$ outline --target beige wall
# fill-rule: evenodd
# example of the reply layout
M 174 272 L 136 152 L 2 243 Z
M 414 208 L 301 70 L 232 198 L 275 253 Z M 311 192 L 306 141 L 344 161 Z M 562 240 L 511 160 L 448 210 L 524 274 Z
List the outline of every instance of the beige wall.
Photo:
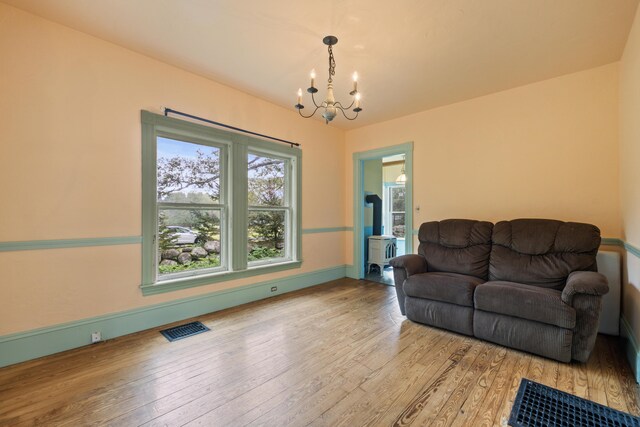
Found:
M 0 242 L 98 237 L 139 236 L 141 232 L 141 187 L 140 109 L 160 112 L 161 105 L 282 138 L 299 142 L 303 145 L 303 228 L 343 226 L 344 205 L 344 132 L 317 121 L 300 119 L 296 113 L 182 70 L 0 3 L 0 127 L 2 131 L 0 163 L 0 192 L 3 202 L 0 211 Z M 344 264 L 345 254 L 340 250 L 345 233 L 303 234 L 303 269 L 228 282 L 143 298 L 138 288 L 141 278 L 140 245 L 14 252 L 0 252 L 0 335 L 129 309 L 255 282 Z
M 522 217 L 542 217 L 593 223 L 601 228 L 604 237 L 619 237 L 621 232 L 618 186 L 618 64 L 605 66 L 556 78 L 349 131 L 346 136 L 347 200 L 351 199 L 352 154 L 359 152 L 410 141 L 414 141 L 414 207 L 421 206 L 414 216 L 414 230 L 424 221 L 451 218 L 474 218 L 492 221 Z M 353 224 L 352 206 L 346 203 L 345 223 Z M 347 257 L 352 252 L 352 241 L 347 239 Z
M 622 214 L 623 238 L 632 245 L 640 249 L 640 92 L 640 8 L 639 8 L 620 63 L 620 90 L 619 94 L 620 124 L 620 187 Z M 627 253 L 627 261 L 625 271 L 625 284 L 623 290 L 623 315 L 634 331 L 637 342 L 640 342 L 640 259 L 631 253 Z

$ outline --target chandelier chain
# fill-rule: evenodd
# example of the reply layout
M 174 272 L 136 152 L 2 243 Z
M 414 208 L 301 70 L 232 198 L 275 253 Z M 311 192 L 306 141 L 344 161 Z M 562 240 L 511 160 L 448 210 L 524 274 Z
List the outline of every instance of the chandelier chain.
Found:
M 330 45 L 328 46 L 329 58 L 329 78 L 328 82 L 332 84 L 332 78 L 335 74 L 335 65 L 336 67 L 335 61 L 332 50 L 332 46 Z

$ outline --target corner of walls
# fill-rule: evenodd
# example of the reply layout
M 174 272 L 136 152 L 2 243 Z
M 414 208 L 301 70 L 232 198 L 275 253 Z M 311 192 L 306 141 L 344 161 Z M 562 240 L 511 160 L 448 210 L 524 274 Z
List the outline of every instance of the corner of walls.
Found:
M 637 160 L 640 155 L 640 122 L 636 119 L 640 106 L 640 6 L 636 11 L 635 16 L 619 65 L 619 85 L 618 100 L 619 122 L 619 172 L 620 206 L 624 241 L 625 260 L 623 270 L 623 308 L 621 322 L 621 329 L 626 340 L 625 344 L 627 357 L 636 376 L 636 380 L 640 382 L 640 250 L 640 199 L 638 191 L 640 187 L 640 171 L 637 166 Z

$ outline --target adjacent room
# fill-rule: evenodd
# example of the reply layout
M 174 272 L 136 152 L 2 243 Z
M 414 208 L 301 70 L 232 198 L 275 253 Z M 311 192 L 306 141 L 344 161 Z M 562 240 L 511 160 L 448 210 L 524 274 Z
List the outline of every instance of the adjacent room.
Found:
M 290 0 L 249 1 L 107 0 L 0 0 L 0 193 L 0 425 L 415 426 L 640 425 L 640 53 L 640 0 L 435 0 L 294 2 Z

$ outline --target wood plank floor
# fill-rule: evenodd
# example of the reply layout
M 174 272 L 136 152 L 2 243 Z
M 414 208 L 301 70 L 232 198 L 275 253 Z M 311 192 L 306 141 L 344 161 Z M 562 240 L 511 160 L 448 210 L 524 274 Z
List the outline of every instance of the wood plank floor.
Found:
M 0 369 L 0 425 L 235 426 L 307 426 L 406 426 L 486 426 L 505 425 L 522 376 L 636 415 L 640 415 L 639 389 L 615 338 L 599 336 L 594 354 L 587 364 L 563 364 L 408 321 L 399 313 L 394 288 L 370 282 L 342 279 L 330 283 L 196 318 L 210 327 L 212 331 L 170 344 L 154 329 L 40 359 Z

